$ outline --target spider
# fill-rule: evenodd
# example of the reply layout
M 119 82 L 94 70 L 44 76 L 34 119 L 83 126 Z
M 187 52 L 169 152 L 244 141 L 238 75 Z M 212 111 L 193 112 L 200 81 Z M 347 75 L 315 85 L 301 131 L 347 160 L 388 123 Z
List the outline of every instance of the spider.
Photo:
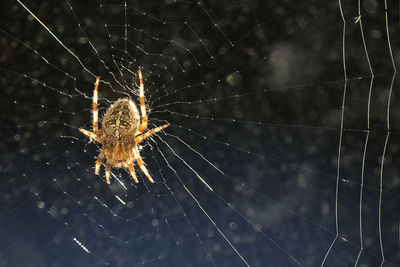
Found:
M 140 85 L 139 90 L 139 94 L 141 117 L 137 108 L 133 101 L 128 98 L 121 98 L 115 101 L 107 110 L 101 122 L 101 130 L 98 126 L 98 89 L 100 77 L 97 77 L 95 84 L 93 95 L 93 120 L 92 124 L 93 132 L 80 128 L 79 131 L 91 138 L 97 142 L 101 143 L 102 147 L 95 163 L 95 174 L 98 175 L 102 161 L 106 158 L 105 169 L 105 176 L 107 184 L 110 184 L 110 173 L 111 167 L 121 168 L 122 167 L 128 169 L 135 182 L 139 183 L 134 170 L 133 162 L 134 160 L 151 183 L 154 183 L 140 155 L 139 150 L 137 145 L 143 140 L 169 126 L 169 124 L 163 125 L 148 131 L 144 132 L 147 128 L 148 118 L 146 114 L 146 107 L 144 97 L 144 88 L 141 70 L 138 71 Z

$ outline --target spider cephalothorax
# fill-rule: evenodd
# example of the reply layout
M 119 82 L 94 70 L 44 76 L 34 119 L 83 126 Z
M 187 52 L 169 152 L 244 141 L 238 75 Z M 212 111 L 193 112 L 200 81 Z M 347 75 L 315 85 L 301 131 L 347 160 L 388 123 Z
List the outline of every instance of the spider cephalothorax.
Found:
M 139 95 L 141 114 L 141 118 L 137 108 L 133 101 L 127 98 L 118 99 L 108 108 L 101 123 L 101 129 L 98 128 L 98 114 L 97 105 L 98 96 L 97 91 L 100 79 L 99 76 L 96 80 L 93 96 L 93 133 L 84 129 L 78 129 L 83 133 L 98 142 L 103 144 L 95 165 L 95 174 L 99 173 L 100 166 L 104 158 L 106 158 L 105 170 L 106 178 L 106 182 L 110 185 L 110 173 L 111 167 L 123 167 L 128 169 L 135 182 L 138 183 L 136 175 L 134 171 L 133 163 L 135 160 L 150 182 L 155 183 L 151 177 L 141 158 L 137 144 L 157 132 L 169 126 L 169 124 L 164 125 L 148 131 L 144 132 L 147 128 L 147 121 L 146 108 L 144 98 L 144 89 L 141 72 L 139 70 L 140 91 L 139 89 L 140 97 Z

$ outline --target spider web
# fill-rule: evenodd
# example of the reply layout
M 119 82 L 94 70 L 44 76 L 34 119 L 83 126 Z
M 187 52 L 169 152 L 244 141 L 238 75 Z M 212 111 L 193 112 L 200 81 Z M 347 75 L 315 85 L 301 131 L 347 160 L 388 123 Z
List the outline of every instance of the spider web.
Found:
M 1 159 L 1 211 L 0 216 L 2 243 L 0 266 L 141 266 L 324 266 L 399 266 L 400 189 L 399 160 L 399 80 L 397 72 L 399 59 L 399 2 L 369 0 L 364 2 L 286 1 L 279 3 L 264 1 L 89 1 L 85 3 L 69 0 L 56 3 L 41 1 L 7 2 L 3 7 L 1 34 Z M 99 91 L 99 117 L 112 102 L 122 97 L 130 97 L 138 104 L 138 72 L 141 68 L 143 74 L 150 129 L 168 123 L 172 126 L 140 144 L 141 154 L 154 180 L 154 185 L 136 168 L 140 183 L 136 185 L 125 170 L 112 169 L 112 185 L 105 184 L 103 165 L 100 176 L 94 176 L 93 168 L 100 146 L 78 132 L 79 128 L 91 129 L 91 101 L 95 77 L 101 76 Z

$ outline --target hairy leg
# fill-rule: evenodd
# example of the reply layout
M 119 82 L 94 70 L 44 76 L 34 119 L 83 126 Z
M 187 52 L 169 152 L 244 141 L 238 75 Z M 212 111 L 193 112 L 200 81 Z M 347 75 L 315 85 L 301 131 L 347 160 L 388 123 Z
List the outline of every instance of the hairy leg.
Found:
M 132 149 L 135 159 L 136 160 L 138 165 L 151 183 L 154 183 L 154 181 L 151 177 L 148 171 L 143 162 L 139 153 L 138 147 L 136 146 Z
M 170 126 L 168 125 L 170 124 L 166 124 L 162 126 L 160 126 L 158 127 L 148 131 L 140 135 L 135 138 L 135 141 L 138 143 L 142 141 L 152 135 Z
M 140 126 L 139 127 L 139 132 L 142 132 L 146 130 L 147 128 L 147 124 L 148 120 L 146 112 L 145 100 L 144 95 L 144 87 L 143 83 L 142 74 L 140 70 L 138 72 L 140 85 L 139 92 L 139 96 L 141 113 L 141 117 L 142 117 Z

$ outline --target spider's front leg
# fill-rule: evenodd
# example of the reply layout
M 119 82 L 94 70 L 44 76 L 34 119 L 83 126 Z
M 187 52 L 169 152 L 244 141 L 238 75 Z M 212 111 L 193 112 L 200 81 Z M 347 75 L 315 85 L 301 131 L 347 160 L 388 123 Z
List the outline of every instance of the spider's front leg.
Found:
M 92 126 L 94 134 L 95 133 L 97 133 L 98 129 L 98 89 L 100 78 L 101 77 L 97 77 L 96 79 L 95 86 L 93 93 L 93 111 L 92 109 L 93 117 L 93 121 Z
M 139 131 L 140 133 L 146 130 L 147 128 L 148 118 L 146 113 L 146 109 L 144 93 L 144 87 L 143 83 L 142 74 L 140 70 L 138 72 L 140 85 L 139 92 L 139 97 L 141 113 L 141 117 L 142 117 L 140 126 L 139 127 Z
M 93 103 L 93 107 L 92 111 L 93 115 L 93 120 L 92 124 L 93 132 L 88 131 L 84 129 L 79 129 L 82 133 L 88 136 L 98 142 L 101 142 L 102 131 L 98 129 L 98 88 L 100 80 L 100 77 L 97 77 L 96 80 L 94 89 L 93 94 L 93 100 L 92 98 Z

